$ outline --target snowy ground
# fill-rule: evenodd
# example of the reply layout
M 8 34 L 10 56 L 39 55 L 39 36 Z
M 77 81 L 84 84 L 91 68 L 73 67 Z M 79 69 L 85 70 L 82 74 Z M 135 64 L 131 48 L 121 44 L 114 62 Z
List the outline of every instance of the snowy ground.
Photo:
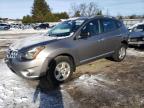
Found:
M 0 31 L 0 35 L 13 34 L 26 34 L 30 33 L 28 34 L 33 33 L 43 33 L 48 31 L 48 29 L 44 30 L 40 30 L 28 29 L 23 30 L 21 29 L 9 29 L 11 30 Z
M 132 56 L 143 57 L 144 57 L 144 47 L 140 49 L 130 48 L 127 50 L 128 55 Z
M 12 72 L 9 69 L 6 65 L 3 60 L 0 60 L 0 108 L 58 108 L 144 108 L 144 52 L 143 48 L 139 49 L 135 48 L 128 48 L 128 55 L 126 59 L 122 62 L 118 63 L 103 59 L 78 67 L 76 72 L 74 73 L 71 81 L 60 86 L 56 87 L 52 85 L 50 81 L 46 81 L 44 77 L 39 80 L 32 81 L 30 80 L 26 80 L 16 75 Z M 1 35 L 0 38 L 7 38 L 4 40 L 0 40 L 0 44 L 3 45 L 3 49 L 4 51 L 8 43 L 10 43 L 17 39 L 25 37 L 23 34 L 21 35 L 16 35 L 12 36 L 6 35 L 6 37 Z M 12 40 L 11 42 L 8 40 Z M 25 35 L 28 36 L 30 35 Z
M 118 63 L 112 62 L 104 59 L 79 67 L 78 68 L 71 81 L 62 85 L 58 87 L 54 87 L 51 83 L 46 81 L 44 77 L 39 80 L 33 81 L 29 80 L 25 80 L 11 72 L 3 61 L 2 59 L 0 62 L 0 100 L 0 108 L 57 108 L 113 108 L 140 108 L 144 107 L 144 69 L 143 67 L 144 59 L 140 58 L 132 57 L 128 57 L 124 62 Z M 97 69 L 97 66 L 102 67 Z
M 41 81 L 45 82 L 42 84 L 47 83 L 44 79 L 43 79 L 39 81 L 29 81 L 21 78 L 16 75 L 9 70 L 4 62 L 1 59 L 0 64 L 0 85 L 0 108 L 38 108 L 40 105 L 40 108 L 66 108 L 74 103 L 73 99 L 71 97 L 67 92 L 67 91 L 59 89 L 52 89 L 49 84 L 45 84 L 47 88 L 39 88 L 41 85 Z

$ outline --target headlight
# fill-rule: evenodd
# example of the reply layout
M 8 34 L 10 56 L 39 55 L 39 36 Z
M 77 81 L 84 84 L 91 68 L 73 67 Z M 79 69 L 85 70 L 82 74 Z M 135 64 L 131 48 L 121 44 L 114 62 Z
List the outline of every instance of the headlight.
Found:
M 37 47 L 30 50 L 23 54 L 21 58 L 23 59 L 30 60 L 35 59 L 40 52 L 46 47 L 42 46 L 39 46 L 41 47 Z

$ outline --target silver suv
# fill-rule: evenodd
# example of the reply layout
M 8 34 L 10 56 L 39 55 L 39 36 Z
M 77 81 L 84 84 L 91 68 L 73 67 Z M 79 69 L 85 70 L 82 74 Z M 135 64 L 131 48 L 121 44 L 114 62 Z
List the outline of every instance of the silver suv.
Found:
M 94 60 L 102 58 L 111 58 L 116 61 L 120 62 L 125 58 L 126 54 L 126 49 L 128 44 L 127 39 L 128 41 L 128 32 L 126 28 L 122 22 L 112 17 L 96 16 L 97 17 L 85 18 L 69 19 L 69 20 L 62 22 L 50 30 L 46 34 L 34 36 L 18 41 L 11 45 L 8 51 L 7 56 L 5 60 L 8 66 L 12 71 L 21 76 L 25 78 L 32 79 L 45 75 L 53 81 L 57 83 L 62 83 L 69 80 L 71 75 L 75 71 L 76 67 L 82 64 L 87 63 Z

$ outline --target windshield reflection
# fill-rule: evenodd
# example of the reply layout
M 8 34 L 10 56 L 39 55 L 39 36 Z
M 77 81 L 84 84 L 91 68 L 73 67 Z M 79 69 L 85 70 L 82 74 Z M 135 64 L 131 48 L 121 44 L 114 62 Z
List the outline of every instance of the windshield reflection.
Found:
M 53 29 L 49 30 L 47 34 L 49 35 L 47 36 L 61 37 L 65 36 L 69 36 L 78 30 L 81 25 L 86 21 L 84 20 L 76 19 L 78 20 L 71 20 L 65 21 L 52 28 Z

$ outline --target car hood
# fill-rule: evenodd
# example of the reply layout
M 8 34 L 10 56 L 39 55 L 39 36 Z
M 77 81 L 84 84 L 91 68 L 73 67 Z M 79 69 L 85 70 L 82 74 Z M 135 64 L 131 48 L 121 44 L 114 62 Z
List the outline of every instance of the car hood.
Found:
M 132 38 L 144 37 L 144 32 L 130 32 L 129 37 Z
M 63 37 L 64 38 L 53 37 L 42 35 L 34 35 L 32 36 L 31 36 L 27 38 L 21 39 L 13 43 L 10 47 L 10 49 L 14 50 L 18 50 L 29 47 L 40 45 L 45 45 L 51 42 L 57 40 L 65 38 Z

